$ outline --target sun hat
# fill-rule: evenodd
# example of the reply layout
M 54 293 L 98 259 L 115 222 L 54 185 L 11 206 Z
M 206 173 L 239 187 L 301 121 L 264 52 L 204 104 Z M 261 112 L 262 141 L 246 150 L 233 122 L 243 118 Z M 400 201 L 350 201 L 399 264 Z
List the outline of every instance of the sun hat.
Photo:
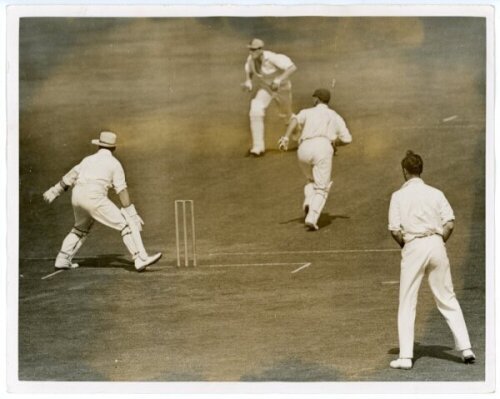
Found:
M 102 146 L 100 147 L 112 148 L 116 147 L 116 134 L 112 132 L 106 131 L 102 131 L 100 134 L 99 139 L 94 139 L 90 142 L 95 145 Z

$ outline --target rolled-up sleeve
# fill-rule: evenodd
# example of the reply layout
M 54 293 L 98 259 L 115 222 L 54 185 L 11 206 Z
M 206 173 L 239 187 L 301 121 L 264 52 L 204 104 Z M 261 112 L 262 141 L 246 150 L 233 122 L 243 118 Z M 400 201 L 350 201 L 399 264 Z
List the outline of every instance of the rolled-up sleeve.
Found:
M 439 212 L 442 224 L 443 225 L 446 223 L 450 221 L 454 221 L 455 220 L 455 216 L 452 208 L 445 196 L 442 192 L 440 192 L 439 199 Z
M 304 124 L 306 120 L 306 113 L 304 109 L 297 114 L 291 117 L 295 118 L 300 125 L 304 125 Z
M 389 221 L 388 226 L 388 230 L 393 231 L 401 231 L 402 229 L 401 224 L 401 220 L 399 200 L 397 193 L 392 193 L 389 209 L 389 213 L 388 217 Z
M 250 62 L 251 62 L 250 57 L 248 57 L 245 63 L 244 68 L 245 71 L 248 75 L 251 71 Z
M 337 127 L 336 132 L 338 137 L 343 143 L 348 144 L 352 142 L 352 136 L 349 131 L 343 118 L 339 116 L 337 116 L 336 125 Z
M 114 189 L 117 194 L 123 190 L 128 187 L 127 186 L 125 178 L 125 174 L 122 166 L 120 162 L 118 161 L 117 161 L 114 168 L 113 173 L 112 182 Z
M 270 53 L 268 55 L 269 62 L 270 61 L 277 67 L 283 70 L 285 70 L 293 66 L 294 64 L 292 60 L 287 56 L 282 54 Z

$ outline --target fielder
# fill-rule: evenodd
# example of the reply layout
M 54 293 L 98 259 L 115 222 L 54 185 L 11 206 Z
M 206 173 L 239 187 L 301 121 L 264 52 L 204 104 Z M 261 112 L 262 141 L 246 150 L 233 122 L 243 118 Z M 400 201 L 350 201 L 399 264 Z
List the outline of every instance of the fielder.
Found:
M 264 127 L 264 121 L 265 113 L 272 100 L 276 101 L 280 109 L 280 116 L 288 122 L 292 114 L 292 99 L 291 82 L 289 78 L 297 69 L 295 65 L 288 56 L 264 50 L 264 42 L 259 39 L 253 39 L 248 46 L 250 53 L 245 64 L 246 81 L 241 86 L 248 91 L 252 91 L 254 87 L 251 79 L 256 78 L 256 93 L 251 102 L 249 114 L 252 139 L 252 147 L 249 151 L 250 155 L 256 157 L 262 156 L 265 152 Z
M 72 263 L 73 258 L 85 241 L 95 220 L 111 228 L 120 231 L 124 243 L 134 260 L 135 269 L 140 272 L 160 259 L 163 254 L 157 253 L 152 256 L 148 255 L 143 245 L 140 232 L 144 223 L 136 211 L 135 206 L 131 204 L 126 184 L 124 171 L 121 164 L 113 155 L 116 148 L 116 135 L 111 132 L 101 132 L 99 140 L 92 140 L 92 144 L 97 145 L 99 149 L 96 153 L 85 158 L 68 172 L 59 182 L 43 194 L 44 200 L 50 204 L 65 191 L 72 187 L 72 203 L 75 222 L 74 226 L 64 240 L 55 261 L 55 269 L 69 269 L 79 267 L 77 263 Z M 112 186 L 119 197 L 122 206 L 121 211 L 108 197 L 107 192 Z
M 438 309 L 446 320 L 453 334 L 456 350 L 461 351 L 464 363 L 475 363 L 475 356 L 472 351 L 467 329 L 461 309 L 454 293 L 449 262 L 445 245 L 454 228 L 454 213 L 444 194 L 439 190 L 428 185 L 420 178 L 423 168 L 423 158 L 409 150 L 402 162 L 402 166 L 405 182 L 401 188 L 392 194 L 389 211 L 389 229 L 392 236 L 402 249 L 398 319 L 399 345 L 400 351 L 398 359 L 391 361 L 390 367 L 398 369 L 411 369 L 412 365 L 414 337 L 414 327 L 419 287 L 425 274 L 428 276 L 428 281 Z
M 288 126 L 285 134 L 278 142 L 280 149 L 286 151 L 293 131 L 298 127 L 301 131 L 297 153 L 300 166 L 307 180 L 304 190 L 305 199 L 303 205 L 303 209 L 306 215 L 304 224 L 311 230 L 319 230 L 318 221 L 327 199 L 330 190 L 333 183 L 331 179 L 332 161 L 334 153 L 334 146 L 345 145 L 352 143 L 352 137 L 342 117 L 328 107 L 331 96 L 330 91 L 326 89 L 317 89 L 313 94 L 314 107 L 302 110 L 298 114 L 293 116 Z

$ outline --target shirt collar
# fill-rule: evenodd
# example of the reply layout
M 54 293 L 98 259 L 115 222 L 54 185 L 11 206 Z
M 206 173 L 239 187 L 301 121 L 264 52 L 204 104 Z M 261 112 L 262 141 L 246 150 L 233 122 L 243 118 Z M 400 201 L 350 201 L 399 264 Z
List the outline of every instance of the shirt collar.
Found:
M 419 177 L 415 177 L 411 178 L 403 184 L 402 188 L 404 188 L 410 185 L 411 184 L 422 184 L 425 182 Z
M 112 152 L 111 151 L 104 148 L 100 148 L 98 151 L 98 153 L 108 156 L 111 156 L 112 154 Z
M 329 108 L 328 105 L 328 104 L 323 103 L 319 103 L 315 106 L 317 107 L 324 108 Z

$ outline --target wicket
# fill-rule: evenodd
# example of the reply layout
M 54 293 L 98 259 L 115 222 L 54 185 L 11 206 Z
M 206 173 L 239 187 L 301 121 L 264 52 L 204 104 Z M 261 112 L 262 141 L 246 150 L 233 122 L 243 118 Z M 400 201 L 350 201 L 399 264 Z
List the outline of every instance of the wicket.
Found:
M 184 251 L 184 266 L 189 266 L 189 255 L 188 232 L 188 226 L 187 219 L 189 215 L 191 218 L 191 243 L 193 266 L 196 266 L 196 247 L 195 228 L 194 205 L 194 200 L 175 200 L 174 206 L 175 210 L 176 243 L 177 255 L 177 266 L 181 267 L 181 254 L 180 219 L 182 213 L 182 227 Z

